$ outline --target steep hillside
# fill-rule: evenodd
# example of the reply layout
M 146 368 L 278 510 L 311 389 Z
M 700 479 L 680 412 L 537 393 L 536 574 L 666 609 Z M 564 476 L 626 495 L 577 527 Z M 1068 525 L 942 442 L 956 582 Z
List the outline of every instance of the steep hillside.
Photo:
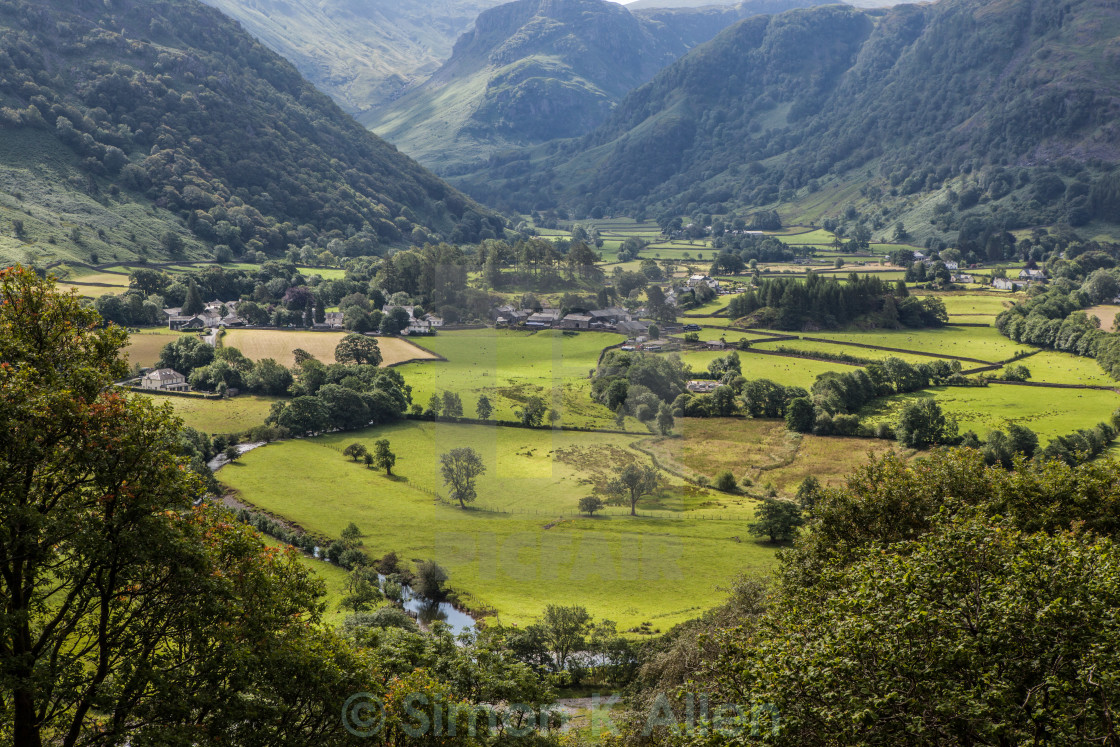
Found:
M 803 0 L 755 0 L 730 7 L 712 7 L 694 11 L 664 10 L 633 13 L 618 4 L 601 0 L 518 0 L 480 14 L 473 29 L 457 42 L 451 58 L 426 82 L 377 114 L 369 123 L 372 129 L 418 160 L 449 174 L 456 165 L 486 158 L 496 150 L 582 135 L 604 121 L 625 93 L 651 78 L 656 72 L 742 17 L 805 4 Z
M 0 0 L 0 208 L 3 258 L 43 262 L 66 258 L 103 261 L 141 256 L 193 256 L 224 244 L 236 255 L 246 251 L 283 252 L 291 245 L 329 245 L 341 253 L 362 253 L 434 234 L 465 236 L 501 229 L 496 219 L 364 129 L 298 75 L 296 70 L 217 11 L 192 0 Z
M 462 178 L 474 194 L 495 199 L 513 195 L 518 209 L 559 203 L 582 211 L 599 204 L 609 211 L 669 210 L 719 212 L 807 200 L 818 191 L 858 185 L 878 227 L 914 214 L 943 234 L 961 228 L 964 212 L 991 201 L 984 213 L 1001 212 L 1001 225 L 1011 228 L 1069 220 L 1075 226 L 1101 216 L 1108 188 L 1095 186 L 1120 157 L 1120 8 L 1108 0 L 945 0 L 933 5 L 905 5 L 881 12 L 829 6 L 745 20 L 694 51 L 627 96 L 603 125 L 583 139 L 537 151 L 502 154 L 485 173 Z
M 503 0 L 285 0 L 203 0 L 233 18 L 272 49 L 291 61 L 310 82 L 333 98 L 341 106 L 361 120 L 373 109 L 396 98 L 408 87 L 423 81 L 449 57 L 455 40 L 468 29 L 481 11 L 502 4 Z

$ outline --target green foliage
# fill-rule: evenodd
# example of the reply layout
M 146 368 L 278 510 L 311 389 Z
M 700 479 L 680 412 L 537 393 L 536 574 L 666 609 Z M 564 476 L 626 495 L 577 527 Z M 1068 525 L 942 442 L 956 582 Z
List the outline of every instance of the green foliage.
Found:
M 942 300 L 935 298 L 897 297 L 895 288 L 879 278 L 868 275 L 859 276 L 852 272 L 845 284 L 834 277 L 827 279 L 812 273 L 803 283 L 800 279 L 784 278 L 762 280 L 757 289 L 731 299 L 727 313 L 731 318 L 750 317 L 760 324 L 786 330 L 798 330 L 808 325 L 816 328 L 833 329 L 845 326 L 858 319 L 866 319 L 878 326 L 893 328 L 900 326 L 919 328 L 943 326 L 949 320 Z
M 644 496 L 656 492 L 661 486 L 661 474 L 654 466 L 631 463 L 625 466 L 616 477 L 608 481 L 603 488 L 606 495 L 611 499 L 629 503 L 632 516 L 636 515 L 636 504 Z
M 441 455 L 439 459 L 441 474 L 445 485 L 450 488 L 450 499 L 459 501 L 461 507 L 465 509 L 465 503 L 474 501 L 477 496 L 475 485 L 475 479 L 487 470 L 480 455 L 471 447 L 459 447 Z
M 579 512 L 592 516 L 604 507 L 602 500 L 595 496 L 587 496 L 579 499 Z
M 792 539 L 797 533 L 799 528 L 804 522 L 800 507 L 792 501 L 771 497 L 763 499 L 756 510 L 756 521 L 750 525 L 750 531 L 757 536 L 762 536 L 768 538 L 770 542 L 786 541 Z
M 936 400 L 924 399 L 909 404 L 903 409 L 895 429 L 895 434 L 899 443 L 908 448 L 922 449 L 935 445 L 953 444 L 957 437 L 957 424 L 945 416 Z
M 6 436 L 6 457 L 0 463 L 0 513 L 5 531 L 0 543 L 0 593 L 7 602 L 0 662 L 6 674 L 0 689 L 5 735 L 19 744 L 41 744 L 68 733 L 74 743 L 134 741 L 155 744 L 176 742 L 186 722 L 225 743 L 238 743 L 249 720 L 281 744 L 344 738 L 333 703 L 357 687 L 377 693 L 381 688 L 358 654 L 320 626 L 317 597 L 323 592 L 291 552 L 268 553 L 258 534 L 207 502 L 191 509 L 203 483 L 182 465 L 183 433 L 168 411 L 110 385 L 124 373 L 122 330 L 100 327 L 95 313 L 27 270 L 0 270 L 0 423 Z M 119 722 L 89 716 L 113 711 Z
M 724 471 L 718 474 L 713 484 L 716 489 L 725 492 L 732 493 L 737 491 L 738 485 L 735 476 L 729 471 Z
M 392 468 L 396 462 L 396 456 L 390 449 L 390 443 L 388 439 L 378 439 L 375 443 L 375 447 L 371 464 L 378 469 L 384 469 L 387 475 L 392 475 Z
M 476 406 L 476 416 L 482 420 L 488 420 L 493 412 L 493 409 L 490 401 L 485 394 L 479 396 Z
M 428 560 L 418 564 L 413 583 L 413 590 L 420 596 L 433 601 L 441 601 L 445 595 L 444 585 L 448 579 L 448 574 L 436 561 Z
M 523 424 L 532 427 L 536 427 L 541 425 L 548 406 L 541 397 L 533 395 L 527 398 L 523 404 L 522 408 L 517 413 L 520 420 Z
M 335 359 L 339 364 L 353 363 L 359 365 L 366 365 L 377 366 L 382 362 L 382 356 L 376 338 L 358 334 L 349 334 L 338 343 L 335 350 Z

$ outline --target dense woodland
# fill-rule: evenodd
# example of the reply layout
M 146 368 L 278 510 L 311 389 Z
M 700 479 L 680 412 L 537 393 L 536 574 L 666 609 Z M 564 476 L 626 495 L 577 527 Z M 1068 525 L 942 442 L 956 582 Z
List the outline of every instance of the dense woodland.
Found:
M 826 279 L 818 274 L 810 274 L 806 280 L 790 278 L 763 279 L 757 282 L 757 288 L 730 300 L 727 314 L 734 319 L 745 318 L 747 325 L 788 330 L 814 329 L 834 329 L 858 322 L 889 328 L 905 327 L 916 328 L 941 326 L 949 321 L 944 305 L 938 298 L 930 296 L 921 299 L 910 297 L 904 283 L 889 284 L 876 277 L 851 273 L 846 283 L 834 277 Z

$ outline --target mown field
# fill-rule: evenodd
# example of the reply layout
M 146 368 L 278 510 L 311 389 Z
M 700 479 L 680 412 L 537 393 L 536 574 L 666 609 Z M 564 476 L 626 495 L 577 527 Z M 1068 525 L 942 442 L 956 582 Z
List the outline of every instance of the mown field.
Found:
M 982 438 L 993 429 L 1004 429 L 1011 424 L 1019 424 L 1035 430 L 1043 444 L 1056 436 L 1091 427 L 1109 418 L 1120 405 L 1120 395 L 1112 391 L 1031 388 L 1024 386 L 993 384 L 987 387 L 938 387 L 915 393 L 899 395 L 878 401 L 859 414 L 865 422 L 895 422 L 905 403 L 922 399 L 935 398 L 946 414 L 957 418 L 961 433 L 972 429 Z
M 347 333 L 276 330 L 247 330 L 229 329 L 223 339 L 223 345 L 237 348 L 249 358 L 255 361 L 270 357 L 285 366 L 293 366 L 295 362 L 293 353 L 294 349 L 303 349 L 325 363 L 334 363 L 334 349 Z M 377 341 L 383 357 L 382 365 L 386 366 L 412 359 L 435 359 L 432 354 L 411 343 L 407 339 L 392 337 L 377 337 Z M 428 341 L 435 338 L 423 338 Z
M 1099 319 L 1100 323 L 1100 328 L 1107 331 L 1115 331 L 1114 324 L 1119 313 L 1120 315 L 1120 305 L 1103 304 L 1086 309 L 1086 313 Z
M 164 329 L 146 329 L 139 332 L 134 332 L 129 335 L 129 345 L 124 349 L 130 364 L 146 367 L 154 367 L 158 361 L 162 348 L 179 337 L 184 333 L 174 332 Z
M 950 293 L 932 294 L 943 302 L 950 317 L 963 317 L 956 321 L 982 323 L 992 320 L 1000 313 L 1014 305 L 1016 297 L 1012 295 L 998 292 L 989 291 L 981 293 Z M 984 317 L 965 320 L 965 316 Z M 914 294 L 920 297 L 927 294 Z
M 271 406 L 278 398 L 254 395 L 241 395 L 228 399 L 211 399 L 153 394 L 143 394 L 156 402 L 170 404 L 186 425 L 211 434 L 238 433 L 262 424 L 269 413 Z
M 445 357 L 447 361 L 405 365 L 398 368 L 413 389 L 413 401 L 425 405 L 433 393 L 451 391 L 460 394 L 467 418 L 475 416 L 478 397 L 485 392 L 494 409 L 493 419 L 516 420 L 515 412 L 529 396 L 539 396 L 562 413 L 562 424 L 572 426 L 613 427 L 613 413 L 590 399 L 590 373 L 595 368 L 602 348 L 622 342 L 621 335 L 598 332 L 562 333 L 558 331 L 525 332 L 487 329 L 443 332 L 423 340 L 424 346 Z
M 592 519 L 573 516 L 578 498 L 591 493 L 589 484 L 631 459 L 649 460 L 629 447 L 632 436 L 541 431 L 411 421 L 386 428 L 276 444 L 253 451 L 218 474 L 245 501 L 290 520 L 312 532 L 335 537 L 352 520 L 367 534 L 366 546 L 374 555 L 394 550 L 411 563 L 431 557 L 449 570 L 450 583 L 474 609 L 491 608 L 503 623 L 528 623 L 548 604 L 582 604 L 596 617 L 607 617 L 627 628 L 647 621 L 662 630 L 697 615 L 720 600 L 718 588 L 742 571 L 763 572 L 773 563 L 773 549 L 748 537 L 746 526 L 754 512 L 752 500 L 686 488 L 677 479 L 663 498 L 638 504 L 643 517 L 628 517 L 620 507 Z M 445 492 L 436 470 L 438 455 L 463 444 L 478 449 L 488 470 L 478 481 L 478 505 L 506 512 L 465 510 L 438 500 L 431 491 Z M 387 437 L 398 458 L 394 479 L 346 460 L 339 451 L 355 440 L 369 446 L 379 437 Z

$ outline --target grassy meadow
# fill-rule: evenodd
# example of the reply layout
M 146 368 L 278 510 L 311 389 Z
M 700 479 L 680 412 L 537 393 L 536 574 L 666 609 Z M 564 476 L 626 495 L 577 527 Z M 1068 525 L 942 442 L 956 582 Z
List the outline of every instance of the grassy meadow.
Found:
M 186 425 L 211 434 L 219 434 L 240 432 L 262 424 L 269 413 L 271 405 L 279 398 L 255 395 L 242 395 L 227 399 L 212 399 L 154 394 L 144 394 L 157 403 L 171 405 L 176 415 L 182 419 Z
M 275 444 L 250 452 L 218 475 L 244 501 L 285 518 L 313 533 L 334 537 L 352 520 L 368 535 L 364 543 L 373 555 L 395 551 L 411 563 L 431 557 L 449 570 L 450 584 L 474 610 L 489 610 L 504 623 L 525 623 L 538 616 L 546 604 L 583 604 L 594 616 L 612 618 L 624 629 L 647 621 L 662 630 L 697 615 L 720 600 L 718 588 L 743 570 L 763 572 L 773 563 L 773 548 L 750 539 L 746 526 L 753 514 L 753 500 L 688 487 L 673 477 L 663 495 L 639 502 L 640 518 L 629 517 L 621 506 L 590 519 L 576 515 L 576 503 L 594 484 L 626 461 L 649 459 L 630 448 L 631 436 L 514 429 L 413 421 L 382 428 Z M 479 478 L 477 507 L 491 510 L 463 510 L 435 497 L 446 492 L 436 471 L 438 455 L 463 444 L 478 449 L 488 470 Z M 378 438 L 388 438 L 398 458 L 393 478 L 344 459 L 340 449 L 353 441 L 370 445 Z M 695 571 L 704 568 L 703 581 L 696 581 Z
M 753 354 L 749 351 L 737 351 L 739 356 L 742 374 L 746 379 L 769 379 L 786 386 L 800 386 L 808 389 L 820 374 L 831 370 L 842 371 L 851 370 L 851 366 L 840 363 L 802 359 L 791 357 Z M 727 355 L 732 351 L 718 351 L 686 352 L 679 355 L 697 374 L 706 371 L 713 359 Z M 733 340 L 734 332 L 728 337 Z
M 1011 424 L 1023 425 L 1035 431 L 1043 445 L 1056 436 L 1091 427 L 1108 420 L 1112 412 L 1120 406 L 1120 395 L 1113 391 L 1091 390 L 1041 389 L 1015 385 L 993 384 L 987 387 L 937 387 L 922 391 L 878 400 L 859 414 L 866 423 L 895 422 L 905 403 L 922 399 L 935 398 L 946 414 L 956 418 L 961 432 L 973 429 L 981 438 L 994 429 L 1004 429 Z

